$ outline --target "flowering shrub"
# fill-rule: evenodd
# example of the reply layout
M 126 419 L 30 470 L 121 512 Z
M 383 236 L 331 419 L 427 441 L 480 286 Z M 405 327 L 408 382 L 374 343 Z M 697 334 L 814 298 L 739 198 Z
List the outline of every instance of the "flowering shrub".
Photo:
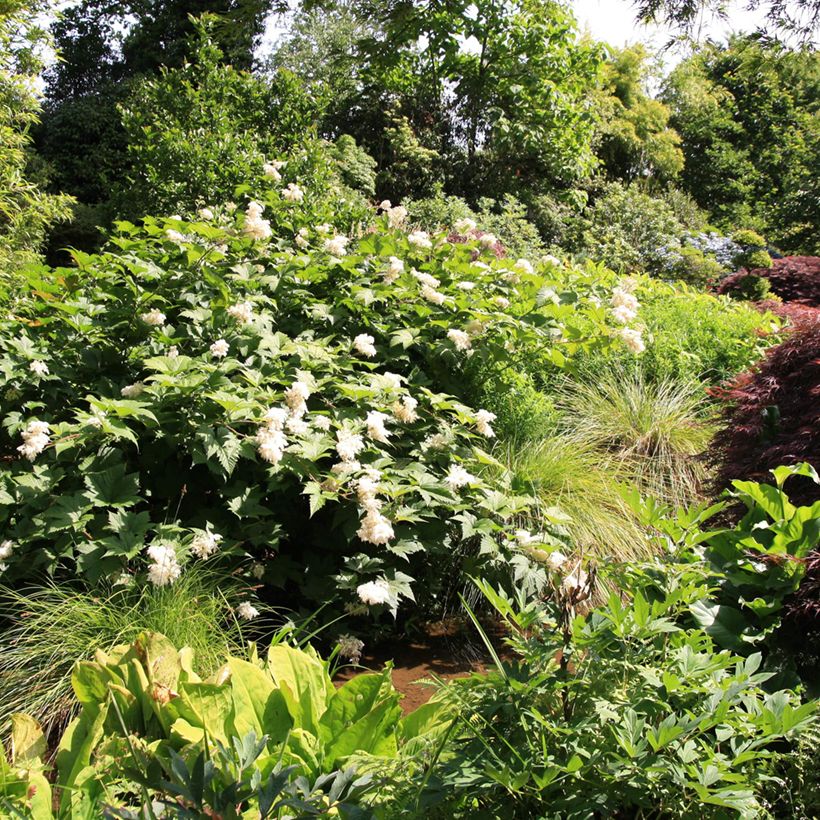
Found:
M 251 579 L 300 591 L 300 600 L 345 602 L 351 612 L 397 610 L 400 599 L 422 594 L 433 607 L 447 568 L 527 573 L 529 562 L 507 534 L 513 517 L 526 510 L 527 500 L 511 492 L 501 466 L 484 451 L 494 436 L 494 414 L 440 391 L 444 384 L 458 387 L 460 364 L 471 356 L 513 365 L 535 353 L 561 367 L 578 349 L 626 344 L 637 352 L 642 346 L 640 331 L 615 321 L 612 309 L 625 308 L 633 320 L 636 306 L 626 288 L 620 296 L 583 274 L 564 273 L 553 259 L 536 268 L 526 260 L 499 259 L 485 236 L 458 243 L 403 226 L 404 210 L 384 202 L 377 226 L 357 239 L 338 234 L 331 224 L 315 224 L 313 193 L 287 174 L 287 166 L 261 201 L 203 207 L 195 220 L 148 218 L 143 228 L 121 222 L 108 250 L 96 256 L 75 253 L 76 267 L 30 272 L 28 291 L 0 323 L 0 386 L 4 400 L 0 482 L 0 567 L 9 581 L 45 571 L 75 570 L 93 582 L 104 579 L 126 583 L 138 576 L 158 585 L 172 585 L 190 561 L 226 560 Z

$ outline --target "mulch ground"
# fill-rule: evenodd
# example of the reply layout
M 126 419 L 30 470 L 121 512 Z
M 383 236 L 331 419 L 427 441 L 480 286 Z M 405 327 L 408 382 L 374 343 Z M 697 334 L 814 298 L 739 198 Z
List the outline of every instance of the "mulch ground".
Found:
M 493 662 L 483 644 L 469 627 L 451 624 L 430 624 L 423 635 L 388 645 L 376 647 L 372 652 L 364 652 L 359 667 L 346 667 L 337 674 L 334 682 L 339 685 L 364 672 L 381 671 L 387 662 L 393 661 L 392 679 L 394 686 L 404 696 L 401 703 L 403 712 L 407 714 L 427 702 L 435 692 L 435 685 L 431 682 L 434 676 L 445 681 L 466 676 L 474 672 L 486 672 Z M 496 627 L 489 630 L 497 652 L 503 658 L 509 654 L 502 642 L 501 628 Z

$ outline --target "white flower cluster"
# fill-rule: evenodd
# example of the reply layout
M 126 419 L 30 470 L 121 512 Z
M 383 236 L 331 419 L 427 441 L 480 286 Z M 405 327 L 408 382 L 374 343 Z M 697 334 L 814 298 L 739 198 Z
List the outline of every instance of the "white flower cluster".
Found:
M 367 413 L 366 422 L 368 435 L 372 440 L 382 443 L 388 443 L 391 433 L 385 428 L 385 422 L 390 417 L 386 414 L 378 411 L 371 411 Z
M 463 218 L 456 221 L 452 227 L 457 234 L 464 235 L 468 234 L 477 229 L 477 224 L 473 219 L 467 218 Z
M 372 358 L 376 356 L 377 351 L 374 345 L 375 340 L 373 336 L 368 334 L 358 334 L 353 341 L 353 347 L 358 353 L 368 358 Z
M 410 233 L 407 238 L 410 245 L 422 249 L 428 249 L 432 248 L 432 242 L 428 233 L 421 230 L 417 230 Z
M 170 241 L 179 244 L 186 242 L 186 237 L 181 233 L 173 229 L 167 229 L 165 232 L 166 238 Z
M 214 219 L 214 213 L 211 209 L 207 207 L 203 207 L 198 210 L 198 215 L 201 219 L 206 221 L 210 221 Z
M 143 393 L 145 389 L 145 383 L 138 381 L 121 389 L 121 395 L 125 398 L 131 399 L 137 397 Z
M 398 421 L 407 424 L 413 423 L 418 419 L 418 415 L 416 409 L 418 405 L 418 401 L 410 396 L 404 396 L 393 404 L 391 409 L 394 416 Z
M 480 434 L 488 438 L 494 437 L 495 434 L 490 425 L 496 418 L 496 415 L 484 409 L 480 409 L 475 413 L 473 418 L 477 429 Z
M 336 435 L 337 438 L 336 451 L 342 461 L 348 463 L 352 464 L 356 462 L 356 458 L 364 447 L 364 440 L 362 436 L 353 432 L 348 429 L 339 429 Z
M 7 566 L 4 562 L 9 558 L 10 558 L 13 550 L 14 544 L 11 540 L 5 540 L 0 543 L 0 573 L 6 570 Z
M 324 241 L 324 251 L 333 256 L 340 257 L 346 255 L 347 251 L 346 248 L 350 240 L 347 236 L 341 235 L 337 235 Z
M 237 615 L 244 620 L 249 621 L 259 616 L 259 612 L 257 608 L 252 605 L 249 601 L 242 601 L 236 608 Z
M 614 289 L 611 300 L 613 317 L 621 324 L 626 324 L 636 319 L 639 303 L 633 292 L 637 283 L 632 279 L 627 278 L 622 280 L 619 286 Z M 624 327 L 619 330 L 617 335 L 635 355 L 645 351 L 645 346 L 640 329 Z
M 152 561 L 148 569 L 148 577 L 150 582 L 157 586 L 168 586 L 178 579 L 181 573 L 181 568 L 177 560 L 175 551 L 172 546 L 163 544 L 156 544 L 149 547 L 147 551 Z
M 30 371 L 39 377 L 42 377 L 48 375 L 50 371 L 46 363 L 40 360 L 35 360 L 30 363 L 29 367 Z
M 304 197 L 304 192 L 296 183 L 289 183 L 286 188 L 281 191 L 282 196 L 286 201 L 293 202 L 301 202 Z
M 258 430 L 256 435 L 257 451 L 264 460 L 274 465 L 280 462 L 288 443 L 283 431 L 286 425 L 290 433 L 299 434 L 306 432 L 307 424 L 303 418 L 307 412 L 306 402 L 310 395 L 310 389 L 303 381 L 295 381 L 285 392 L 285 400 L 287 407 L 275 407 L 268 409 L 264 417 L 265 422 Z
M 519 258 L 514 265 L 514 269 L 522 273 L 530 275 L 534 274 L 534 267 L 528 260 L 523 258 Z
M 245 220 L 243 228 L 243 233 L 247 236 L 255 240 L 264 240 L 271 238 L 272 232 L 269 220 L 262 219 L 262 214 L 264 210 L 264 206 L 255 201 L 249 203 L 245 213 Z
M 303 249 L 309 246 L 309 231 L 307 227 L 303 227 L 299 229 L 299 230 L 295 238 L 295 242 L 298 247 Z
M 356 665 L 360 664 L 362 651 L 364 647 L 363 641 L 348 634 L 342 634 L 337 640 L 337 645 L 340 656 L 347 659 Z
M 225 339 L 219 339 L 211 344 L 209 349 L 211 354 L 214 358 L 224 358 L 228 354 L 230 346 Z
M 203 560 L 209 557 L 218 550 L 220 542 L 223 540 L 223 536 L 219 534 L 207 531 L 197 535 L 191 543 L 190 550 L 194 555 Z
M 390 597 L 390 591 L 388 582 L 382 578 L 375 581 L 367 582 L 357 587 L 357 593 L 361 601 L 368 605 L 378 605 L 387 603 Z
M 639 303 L 636 297 L 627 286 L 622 285 L 614 289 L 611 300 L 612 308 L 612 314 L 616 321 L 622 324 L 627 324 L 637 317 L 637 312 L 639 307 Z
M 275 160 L 263 164 L 263 173 L 268 177 L 276 181 L 281 181 L 280 169 L 285 165 L 285 161 Z
M 384 284 L 393 284 L 404 271 L 404 262 L 396 257 L 394 256 L 390 256 L 388 262 L 388 267 L 383 276 Z
M 462 330 L 458 329 L 451 329 L 447 331 L 447 336 L 450 341 L 452 341 L 457 350 L 466 351 L 471 348 L 472 344 L 469 334 Z
M 460 465 L 451 465 L 444 481 L 450 489 L 454 491 L 478 481 L 476 477 L 470 474 L 465 468 Z
M 41 421 L 31 420 L 21 434 L 24 443 L 17 448 L 21 455 L 30 461 L 34 461 L 37 456 L 47 447 L 50 441 L 49 433 L 50 427 L 48 423 Z
M 376 470 L 371 469 L 356 481 L 356 488 L 358 501 L 365 514 L 357 534 L 361 540 L 377 545 L 388 544 L 395 536 L 391 522 L 381 512 L 382 502 L 377 496 L 381 474 Z
M 253 307 L 252 303 L 248 301 L 245 301 L 229 306 L 227 310 L 227 313 L 241 324 L 247 324 L 251 322 L 253 318 Z
M 161 326 L 165 323 L 166 315 L 157 309 L 152 309 L 140 315 L 141 320 L 145 323 L 151 326 Z
M 393 206 L 389 200 L 384 200 L 380 203 L 379 208 L 384 211 L 388 219 L 388 224 L 391 229 L 398 229 L 403 225 L 407 217 L 407 209 L 402 206 Z
M 479 243 L 482 247 L 486 249 L 494 247 L 498 243 L 498 239 L 494 234 L 490 233 L 483 233 L 479 238 Z

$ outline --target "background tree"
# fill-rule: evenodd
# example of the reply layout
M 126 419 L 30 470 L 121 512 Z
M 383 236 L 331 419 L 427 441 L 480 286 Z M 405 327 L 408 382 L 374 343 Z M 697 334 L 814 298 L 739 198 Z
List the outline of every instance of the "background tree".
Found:
M 681 177 L 682 186 L 705 208 L 709 209 L 719 226 L 754 227 L 787 252 L 817 250 L 816 224 L 818 215 L 816 170 L 820 165 L 820 60 L 816 52 L 789 50 L 778 44 L 765 44 L 753 36 L 733 37 L 726 45 L 708 44 L 679 65 L 669 76 L 663 97 L 673 110 L 671 123 L 681 135 L 686 164 Z
M 662 22 L 677 28 L 689 36 L 700 26 L 705 15 L 726 16 L 726 3 L 721 0 L 634 0 L 639 20 L 645 22 Z M 820 24 L 820 0 L 748 0 L 747 7 L 751 10 L 762 8 L 766 10 L 768 26 L 775 32 L 794 35 L 808 42 Z
M 684 157 L 680 147 L 680 135 L 669 126 L 670 110 L 662 101 L 652 98 L 647 92 L 647 81 L 649 77 L 649 54 L 643 45 L 638 45 L 614 51 L 603 67 L 602 84 L 599 100 L 600 123 L 598 127 L 596 153 L 602 162 L 604 171 L 608 177 L 628 182 L 644 177 L 650 177 L 664 182 L 673 180 L 684 167 Z
M 214 14 L 210 34 L 219 51 L 221 61 L 246 69 L 251 67 L 255 47 L 263 31 L 270 0 L 198 0 L 194 3 L 169 0 L 85 0 L 64 10 L 52 28 L 56 48 L 61 58 L 46 71 L 46 110 L 36 139 L 39 152 L 54 170 L 51 189 L 70 192 L 78 200 L 74 221 L 51 235 L 51 255 L 68 244 L 88 249 L 99 243 L 99 226 L 107 227 L 118 212 L 112 194 L 131 174 L 126 135 L 117 108 L 126 102 L 140 78 L 155 75 L 161 67 L 180 68 L 191 60 L 197 45 L 192 14 Z
M 47 34 L 36 23 L 37 15 L 46 10 L 45 4 L 23 0 L 11 0 L 0 6 L 0 147 L 0 288 L 0 303 L 4 300 L 5 292 L 19 266 L 36 258 L 48 226 L 68 216 L 70 201 L 67 197 L 47 195 L 42 189 L 43 174 L 33 170 L 29 131 L 38 118 L 40 101 L 35 89 L 36 79 L 42 67 L 42 49 L 47 41 Z

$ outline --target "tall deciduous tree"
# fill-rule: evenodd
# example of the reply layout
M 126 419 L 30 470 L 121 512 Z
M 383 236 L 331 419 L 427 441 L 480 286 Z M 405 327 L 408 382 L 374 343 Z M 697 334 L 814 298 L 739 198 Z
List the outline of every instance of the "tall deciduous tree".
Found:
M 604 67 L 601 91 L 598 98 L 600 119 L 598 129 L 596 150 L 608 177 L 630 182 L 638 178 L 649 177 L 664 182 L 674 179 L 683 168 L 684 158 L 680 146 L 680 138 L 676 131 L 669 127 L 670 109 L 661 101 L 650 96 L 646 89 L 649 72 L 647 51 L 641 44 L 614 51 Z
M 779 45 L 765 45 L 754 37 L 735 37 L 725 45 L 708 44 L 677 67 L 669 77 L 664 96 L 673 111 L 672 124 L 682 136 L 686 164 L 681 178 L 684 188 L 723 225 L 744 224 L 759 230 L 785 250 L 814 252 L 818 250 L 817 227 L 820 222 L 820 187 L 816 173 L 820 163 L 820 55 L 811 51 L 791 51 Z
M 26 0 L 10 0 L 0 5 L 0 302 L 4 301 L 6 287 L 11 281 L 16 269 L 25 262 L 35 259 L 47 227 L 56 220 L 67 217 L 70 203 L 67 197 L 46 195 L 31 174 L 30 128 L 37 121 L 40 103 L 36 89 L 36 79 L 41 69 L 42 48 L 47 41 L 47 34 L 35 23 L 38 13 L 45 11 L 45 4 Z

